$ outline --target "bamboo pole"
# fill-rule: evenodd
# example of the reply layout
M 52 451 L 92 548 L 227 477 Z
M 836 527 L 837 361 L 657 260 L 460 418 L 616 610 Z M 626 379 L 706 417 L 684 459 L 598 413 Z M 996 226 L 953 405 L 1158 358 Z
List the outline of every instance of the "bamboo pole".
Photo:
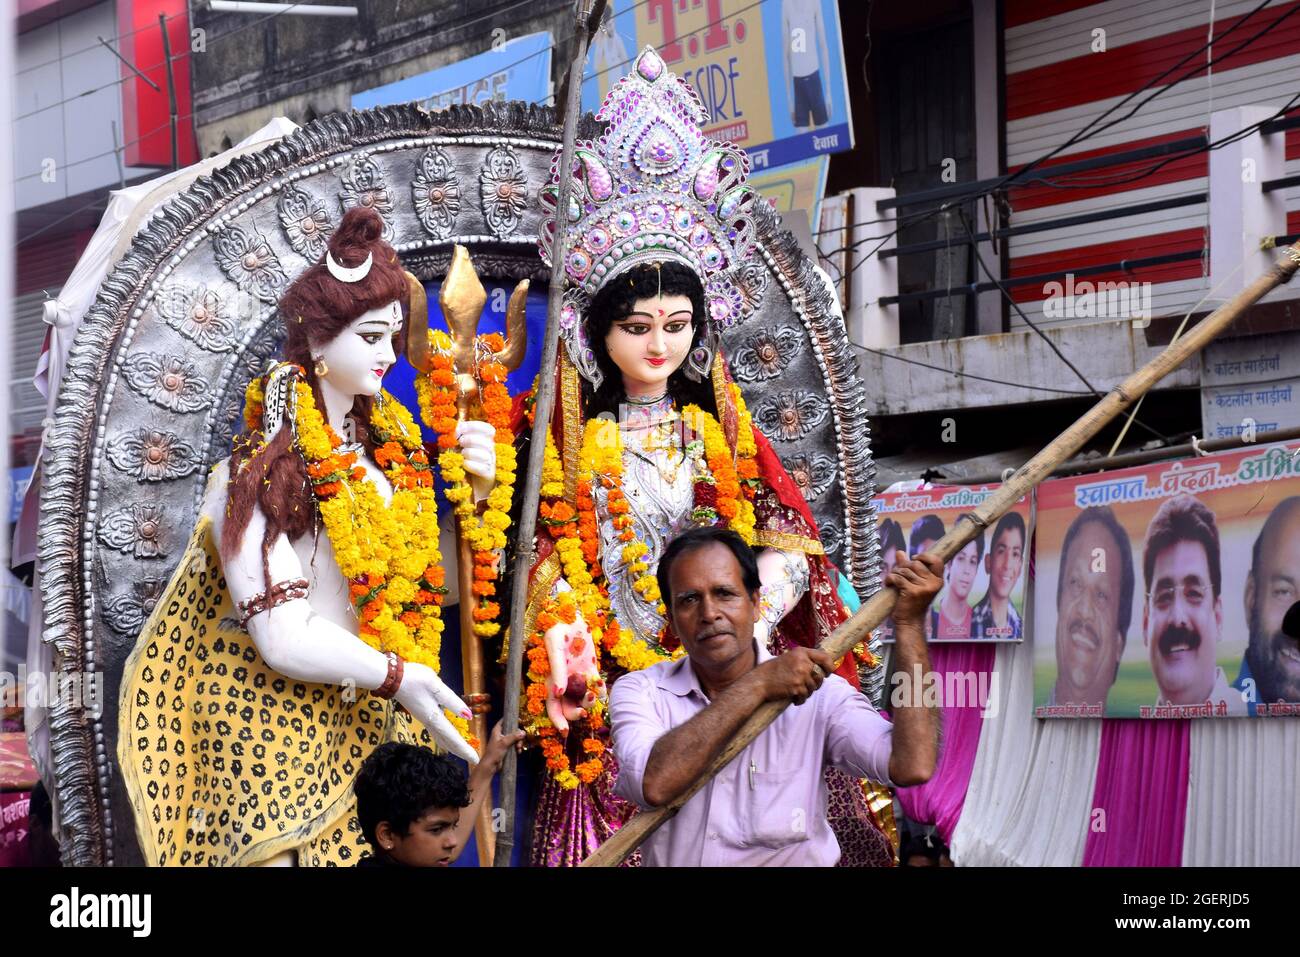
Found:
M 967 514 L 929 551 L 946 562 L 982 529 L 992 524 L 1127 407 L 1226 329 L 1239 315 L 1273 289 L 1289 280 L 1300 267 L 1300 242 L 1295 243 L 1271 269 L 1121 383 L 1013 475 L 1004 485 L 972 512 Z M 582 867 L 617 866 L 655 831 L 674 816 L 687 801 L 766 729 L 790 704 L 789 700 L 764 703 L 752 714 L 703 773 L 687 790 L 663 807 L 638 813 L 583 863 Z M 820 646 L 837 660 L 862 641 L 890 614 L 898 597 L 893 587 L 882 588 Z
M 576 49 L 568 71 L 567 100 L 564 111 L 558 194 L 556 231 L 551 252 L 552 268 L 548 293 L 548 309 L 534 410 L 536 426 L 526 470 L 517 539 L 517 548 L 511 595 L 511 615 L 508 634 L 506 679 L 503 706 L 503 732 L 510 736 L 518 729 L 519 707 L 524 641 L 524 628 L 529 572 L 532 562 L 546 434 L 555 405 L 555 377 L 551 373 L 556 367 L 567 242 L 564 212 L 568 207 L 577 123 L 581 108 L 582 73 L 588 45 L 592 0 L 577 0 L 575 34 Z M 494 867 L 510 867 L 516 812 L 517 753 L 513 748 L 506 753 L 500 774 L 499 792 L 503 829 L 497 834 Z

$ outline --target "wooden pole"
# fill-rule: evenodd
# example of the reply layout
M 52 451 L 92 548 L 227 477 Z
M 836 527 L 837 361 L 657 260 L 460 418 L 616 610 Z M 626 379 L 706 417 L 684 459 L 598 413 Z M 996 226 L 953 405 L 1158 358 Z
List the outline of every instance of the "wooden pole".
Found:
M 965 515 L 930 551 L 946 562 L 982 529 L 987 528 L 1132 403 L 1215 338 L 1252 304 L 1291 278 L 1300 266 L 1300 241 L 1285 250 L 1286 256 L 1258 279 L 1115 388 L 1018 471 L 974 511 Z M 580 866 L 617 866 L 745 748 L 789 706 L 789 700 L 763 703 L 746 721 L 698 779 L 687 790 L 663 807 L 638 813 Z M 882 588 L 819 646 L 837 660 L 849 652 L 890 614 L 898 597 L 894 588 Z
M 166 71 L 169 98 L 172 168 L 174 170 L 179 169 L 179 141 L 177 97 L 167 22 L 167 17 L 160 13 L 159 18 Z
M 548 292 L 548 309 L 534 410 L 536 424 L 525 475 L 512 588 L 504 700 L 503 731 L 508 735 L 517 730 L 524 644 L 527 636 L 523 634 L 529 575 L 533 556 L 545 440 L 554 407 L 556 367 L 567 242 L 564 212 L 568 207 L 577 123 L 581 108 L 581 81 L 588 43 L 588 29 L 592 0 L 577 0 L 575 36 L 576 48 L 568 73 L 567 100 L 564 111 L 558 194 L 556 231 L 551 252 L 552 270 Z M 507 751 L 500 774 L 499 791 L 502 813 L 502 830 L 497 834 L 494 866 L 510 867 L 516 811 L 517 756 L 514 749 Z

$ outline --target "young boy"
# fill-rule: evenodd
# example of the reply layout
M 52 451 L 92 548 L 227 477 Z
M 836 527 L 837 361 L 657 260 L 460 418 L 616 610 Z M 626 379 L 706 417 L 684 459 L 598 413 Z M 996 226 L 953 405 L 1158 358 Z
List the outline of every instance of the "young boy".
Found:
M 373 855 L 362 859 L 357 866 L 449 867 L 468 841 L 483 801 L 491 794 L 491 782 L 508 749 L 524 739 L 522 730 L 507 738 L 497 723 L 482 758 L 467 779 L 461 764 L 447 754 L 439 755 L 424 747 L 392 741 L 377 747 L 363 763 L 355 782 L 357 813 L 363 834 L 373 849 Z

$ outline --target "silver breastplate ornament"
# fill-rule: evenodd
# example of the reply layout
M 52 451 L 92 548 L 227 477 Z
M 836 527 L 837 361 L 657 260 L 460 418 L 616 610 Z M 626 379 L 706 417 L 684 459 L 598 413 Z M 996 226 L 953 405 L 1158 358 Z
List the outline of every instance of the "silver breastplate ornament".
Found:
M 692 525 L 693 481 L 703 462 L 698 442 L 685 449 L 678 414 L 672 410 L 671 399 L 664 398 L 650 405 L 626 404 L 619 428 L 623 443 L 621 484 L 628 506 L 636 541 L 646 544 L 648 551 L 644 558 L 653 573 L 669 540 Z M 601 564 L 607 579 L 611 607 L 620 624 L 633 630 L 641 640 L 656 641 L 664 620 L 654 604 L 645 601 L 633 588 L 633 580 L 622 557 L 623 546 L 608 509 L 608 492 L 597 485 L 594 496 L 601 546 Z

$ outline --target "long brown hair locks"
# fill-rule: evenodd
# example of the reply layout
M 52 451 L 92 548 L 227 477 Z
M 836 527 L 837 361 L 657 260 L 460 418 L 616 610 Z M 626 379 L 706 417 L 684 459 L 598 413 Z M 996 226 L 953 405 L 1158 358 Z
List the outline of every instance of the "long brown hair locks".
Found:
M 366 278 L 346 284 L 330 274 L 324 255 L 290 285 L 278 303 L 279 316 L 285 327 L 284 359 L 304 368 L 318 408 L 326 408 L 314 368 L 313 352 L 331 341 L 363 314 L 399 300 L 405 317 L 409 312 L 409 292 L 405 273 L 393 247 L 381 238 L 383 223 L 378 213 L 367 206 L 349 209 L 329 239 L 328 251 L 338 265 L 348 269 L 362 264 L 368 254 L 374 258 Z M 271 586 L 267 557 L 271 546 L 282 532 L 292 540 L 314 530 L 315 506 L 303 457 L 293 445 L 291 430 L 287 422 L 263 449 L 264 435 L 260 426 L 241 434 L 233 441 L 226 513 L 219 549 L 224 560 L 239 550 L 256 504 L 268 521 L 262 547 L 267 588 Z M 367 430 L 372 402 L 371 396 L 357 396 L 352 411 L 358 439 L 371 454 L 374 449 Z M 402 336 L 393 343 L 399 355 Z

